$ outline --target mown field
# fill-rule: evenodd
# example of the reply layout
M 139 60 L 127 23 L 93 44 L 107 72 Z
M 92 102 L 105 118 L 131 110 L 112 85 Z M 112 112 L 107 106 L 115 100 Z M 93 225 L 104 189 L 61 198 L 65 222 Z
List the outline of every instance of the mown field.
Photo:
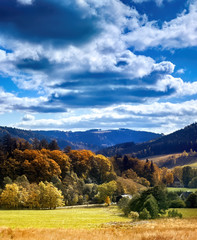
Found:
M 193 168 L 197 168 L 197 162 L 193 163 L 186 165 L 183 166 L 189 166 Z
M 141 240 L 196 240 L 197 232 L 197 209 L 178 209 L 183 215 L 183 219 L 163 219 L 144 221 L 140 221 L 134 222 L 120 215 L 120 213 L 116 207 L 103 208 L 80 208 L 66 209 L 35 211 L 23 210 L 13 211 L 9 210 L 5 211 L 0 211 L 0 239 L 5 240 L 11 239 L 18 240 L 73 240 L 77 239 L 82 240 L 130 240 L 128 239 Z
M 197 188 L 177 188 L 169 187 L 166 189 L 170 192 L 181 192 L 179 191 L 188 192 L 186 191 L 191 192 L 196 192 L 197 190 Z
M 104 223 L 111 222 L 120 222 L 129 221 L 129 219 L 123 216 L 121 212 L 115 207 L 100 207 L 96 208 L 74 208 L 68 209 L 46 210 L 0 210 L 0 227 L 3 226 L 14 228 L 73 228 L 94 228 L 99 226 Z
M 168 160 L 169 158 L 174 157 L 176 158 L 180 156 L 181 154 L 182 153 L 178 153 L 174 154 L 166 154 L 162 155 L 150 156 L 148 158 L 150 161 L 154 161 L 153 162 L 158 164 L 160 162 L 164 162 Z M 146 160 L 147 158 L 142 158 L 144 159 L 140 159 L 142 160 Z

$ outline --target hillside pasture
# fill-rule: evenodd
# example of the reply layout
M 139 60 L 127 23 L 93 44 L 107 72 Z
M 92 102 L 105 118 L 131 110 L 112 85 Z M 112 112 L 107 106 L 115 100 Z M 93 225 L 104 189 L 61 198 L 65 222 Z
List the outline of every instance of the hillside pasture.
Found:
M 197 168 L 197 156 L 196 152 L 192 153 L 181 153 L 162 155 L 152 156 L 146 158 L 146 159 L 142 159 L 140 160 L 145 160 L 147 159 L 151 161 L 152 161 L 160 167 L 162 167 L 164 166 L 168 168 L 173 168 L 177 166 L 186 167 L 184 166 L 189 166 L 193 168 Z
M 197 161 L 191 164 L 183 165 L 185 166 L 189 166 L 193 168 L 197 168 Z
M 159 165 L 159 163 L 162 163 L 168 160 L 173 157 L 176 158 L 180 157 L 181 155 L 181 153 L 175 153 L 177 154 L 172 154 L 160 155 L 152 156 L 141 159 L 141 160 L 145 160 L 147 159 L 154 162 L 155 163 Z

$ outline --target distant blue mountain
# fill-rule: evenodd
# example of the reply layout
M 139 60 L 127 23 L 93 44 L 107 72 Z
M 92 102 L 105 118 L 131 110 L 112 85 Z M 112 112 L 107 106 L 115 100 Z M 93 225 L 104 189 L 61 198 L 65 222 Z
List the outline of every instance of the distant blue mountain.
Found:
M 5 127 L 0 127 L 0 137 L 6 134 L 10 134 L 13 137 L 17 137 L 27 139 L 30 143 L 35 138 L 40 140 L 45 138 L 48 142 L 49 141 L 56 139 L 60 148 L 64 149 L 63 148 L 69 145 L 74 149 L 88 149 L 94 151 L 98 150 L 105 147 L 109 147 L 117 144 L 129 142 L 140 143 L 152 140 L 158 138 L 162 136 L 161 134 L 157 134 L 150 132 L 140 131 L 136 131 L 128 129 L 109 130 L 93 129 L 86 131 L 79 131 L 75 132 L 69 131 L 39 131 L 23 130 L 15 128 Z

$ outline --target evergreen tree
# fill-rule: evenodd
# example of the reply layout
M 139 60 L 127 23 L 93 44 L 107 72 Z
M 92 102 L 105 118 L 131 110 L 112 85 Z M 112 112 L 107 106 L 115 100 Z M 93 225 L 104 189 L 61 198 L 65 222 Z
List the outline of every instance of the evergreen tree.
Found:
M 183 182 L 185 187 L 188 187 L 189 182 L 192 180 L 193 176 L 193 172 L 191 167 L 189 166 L 187 166 L 183 168 L 183 172 L 182 179 Z
M 48 147 L 51 151 L 56 150 L 60 150 L 59 146 L 58 145 L 56 140 L 52 140 L 49 144 Z

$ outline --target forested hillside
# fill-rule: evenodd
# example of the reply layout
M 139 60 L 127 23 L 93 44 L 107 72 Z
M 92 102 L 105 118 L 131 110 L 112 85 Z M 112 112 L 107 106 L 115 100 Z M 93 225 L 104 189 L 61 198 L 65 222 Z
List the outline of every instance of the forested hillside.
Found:
M 189 153 L 190 149 L 197 150 L 197 124 L 195 123 L 193 124 L 188 126 L 183 129 L 177 131 L 173 133 L 145 143 L 137 144 L 130 142 L 122 144 L 115 145 L 115 146 L 103 149 L 100 153 L 105 155 L 106 156 L 112 156 L 116 154 L 120 155 L 127 154 L 132 154 L 137 157 L 141 158 L 156 155 L 175 153 L 183 152 L 185 150 Z

